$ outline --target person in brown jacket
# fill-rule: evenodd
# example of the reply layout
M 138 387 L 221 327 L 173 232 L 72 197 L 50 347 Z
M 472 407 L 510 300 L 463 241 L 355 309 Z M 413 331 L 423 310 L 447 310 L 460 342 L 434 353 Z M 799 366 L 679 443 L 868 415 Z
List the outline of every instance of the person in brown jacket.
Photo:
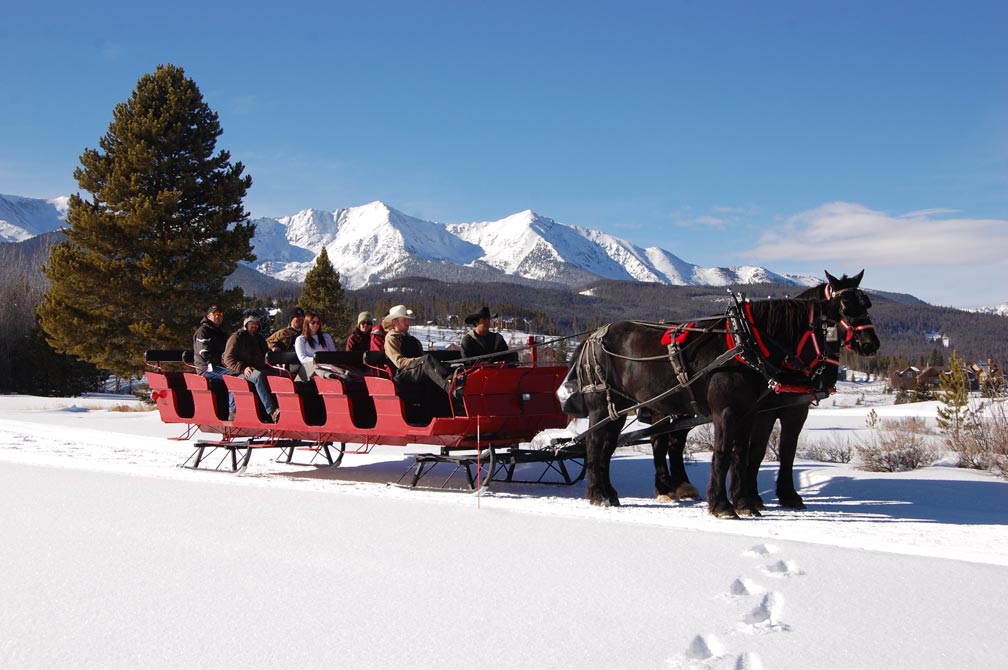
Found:
M 287 327 L 280 328 L 272 333 L 266 338 L 267 344 L 270 350 L 278 352 L 287 351 L 293 351 L 295 342 L 297 337 L 302 334 L 305 312 L 301 307 L 294 307 L 289 314 L 289 322 Z
M 409 334 L 410 323 L 414 313 L 403 305 L 397 305 L 391 309 L 385 320 L 391 323 L 391 328 L 386 335 L 384 346 L 386 357 L 396 370 L 395 380 L 397 384 L 406 384 L 410 390 L 419 390 L 428 378 L 447 394 L 450 390 L 453 373 L 445 364 L 430 354 L 425 354 L 419 340 Z
M 270 390 L 267 377 L 274 371 L 266 365 L 265 358 L 268 348 L 266 340 L 259 331 L 260 325 L 260 318 L 252 312 L 244 317 L 242 328 L 230 336 L 225 347 L 223 361 L 233 374 L 244 376 L 255 388 L 264 408 L 274 422 L 278 421 L 279 411 L 276 399 Z

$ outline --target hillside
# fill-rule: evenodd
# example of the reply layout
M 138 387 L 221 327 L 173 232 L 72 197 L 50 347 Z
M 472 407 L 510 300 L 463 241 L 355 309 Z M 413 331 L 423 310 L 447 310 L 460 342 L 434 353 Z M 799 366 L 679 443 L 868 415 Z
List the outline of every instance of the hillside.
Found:
M 347 292 L 347 298 L 356 308 L 385 313 L 392 304 L 404 303 L 416 311 L 419 320 L 451 325 L 450 315 L 465 315 L 485 304 L 500 313 L 506 328 L 513 318 L 520 328 L 526 318 L 530 328 L 543 333 L 570 334 L 587 330 L 612 321 L 628 319 L 662 322 L 676 322 L 724 313 L 728 299 L 728 289 L 724 287 L 672 286 L 622 281 L 597 281 L 578 290 L 500 283 L 455 284 L 422 278 L 408 278 Z M 873 303 L 871 314 L 883 347 L 873 360 L 856 363 L 862 369 L 885 369 L 902 361 L 913 363 L 928 359 L 937 348 L 946 360 L 954 347 L 968 360 L 1008 361 L 1008 318 L 930 305 L 910 295 L 867 289 Z M 739 287 L 749 298 L 786 297 L 796 293 L 796 287 L 765 283 Z M 939 332 L 950 337 L 951 349 L 926 339 L 925 334 Z

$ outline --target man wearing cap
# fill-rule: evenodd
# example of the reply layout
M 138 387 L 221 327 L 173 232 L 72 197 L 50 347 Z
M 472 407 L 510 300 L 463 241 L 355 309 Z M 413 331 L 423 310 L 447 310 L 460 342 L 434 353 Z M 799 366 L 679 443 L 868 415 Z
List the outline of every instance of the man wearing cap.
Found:
M 421 343 L 418 339 L 408 334 L 413 313 L 403 305 L 397 305 L 392 308 L 384 321 L 389 322 L 391 327 L 386 336 L 384 346 L 387 359 L 398 371 L 395 378 L 396 382 L 408 384 L 414 390 L 420 390 L 426 378 L 431 380 L 447 394 L 451 388 L 452 372 L 446 365 L 433 356 L 424 353 Z
M 508 346 L 503 337 L 498 333 L 489 331 L 493 319 L 497 318 L 497 314 L 491 315 L 488 306 L 483 306 L 479 312 L 468 315 L 465 319 L 465 324 L 474 326 L 472 330 L 464 335 L 461 341 L 462 356 L 466 358 L 489 355 L 508 351 Z M 517 359 L 513 353 L 505 357 L 511 359 Z
M 275 398 L 270 390 L 267 377 L 273 370 L 266 365 L 265 358 L 268 348 L 266 340 L 259 331 L 260 319 L 255 313 L 248 313 L 244 318 L 242 328 L 231 335 L 226 344 L 223 360 L 233 374 L 243 376 L 254 385 L 264 408 L 274 422 L 278 419 L 279 409 Z
M 210 306 L 194 334 L 193 341 L 193 357 L 195 370 L 210 381 L 210 388 L 216 393 L 223 394 L 227 392 L 222 380 L 224 376 L 232 374 L 223 361 L 223 356 L 229 336 L 221 327 L 223 320 L 223 310 L 216 304 Z M 229 420 L 235 409 L 234 400 L 231 394 L 227 393 L 229 409 Z
M 267 344 L 270 350 L 278 352 L 287 351 L 293 351 L 296 339 L 302 332 L 305 313 L 301 307 L 295 306 L 290 312 L 288 316 L 289 320 L 288 326 L 279 329 L 273 332 L 267 339 Z
M 229 373 L 222 360 L 228 336 L 221 327 L 223 320 L 223 310 L 215 304 L 210 306 L 200 324 L 194 333 L 193 342 L 194 365 L 197 373 L 209 378 L 218 378 Z
M 357 326 L 346 340 L 345 351 L 368 352 L 371 347 L 371 332 L 374 319 L 373 315 L 367 311 L 362 311 L 357 318 Z

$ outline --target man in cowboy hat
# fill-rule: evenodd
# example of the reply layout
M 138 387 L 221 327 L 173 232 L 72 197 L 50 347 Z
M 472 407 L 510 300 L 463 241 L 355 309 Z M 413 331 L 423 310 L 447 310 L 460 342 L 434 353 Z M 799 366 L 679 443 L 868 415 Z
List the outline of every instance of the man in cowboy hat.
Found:
M 386 335 L 384 345 L 386 357 L 397 370 L 395 380 L 399 384 L 405 384 L 410 392 L 419 392 L 429 379 L 447 394 L 451 388 L 452 371 L 443 363 L 435 357 L 425 353 L 419 340 L 408 333 L 414 313 L 403 305 L 395 305 L 382 322 L 391 324 Z
M 497 318 L 496 314 L 491 315 L 488 306 L 483 306 L 479 312 L 468 315 L 465 319 L 465 324 L 474 326 L 472 330 L 464 335 L 461 341 L 462 356 L 466 358 L 491 355 L 497 353 L 508 352 L 508 346 L 501 334 L 490 331 L 492 320 Z M 513 353 L 494 359 L 497 360 L 505 358 L 516 362 L 517 356 Z

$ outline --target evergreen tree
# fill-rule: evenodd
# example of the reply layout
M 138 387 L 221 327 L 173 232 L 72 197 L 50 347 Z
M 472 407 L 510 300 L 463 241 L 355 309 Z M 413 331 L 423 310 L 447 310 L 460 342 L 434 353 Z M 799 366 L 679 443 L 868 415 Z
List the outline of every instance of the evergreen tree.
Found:
M 350 315 L 344 301 L 344 294 L 339 275 L 330 261 L 325 247 L 323 247 L 314 266 L 306 275 L 299 304 L 304 310 L 323 315 L 328 332 L 340 334 L 348 333 L 354 324 L 350 323 L 354 317 Z
M 971 414 L 968 407 L 969 399 L 969 381 L 963 358 L 959 357 L 957 351 L 953 350 L 949 363 L 950 369 L 948 373 L 940 376 L 940 388 L 937 394 L 937 398 L 940 402 L 937 412 L 938 416 L 937 421 L 939 428 L 945 432 L 950 442 L 954 446 L 959 444 L 961 432 L 970 420 Z
M 164 65 L 140 79 L 129 100 L 116 106 L 108 131 L 99 141 L 100 149 L 85 149 L 74 175 L 81 189 L 90 193 L 90 200 L 76 193 L 70 199 L 65 232 L 69 238 L 53 248 L 44 272 L 51 283 L 38 308 L 41 325 L 55 351 L 71 354 L 125 377 L 142 370 L 143 351 L 149 348 L 188 348 L 199 317 L 210 303 L 233 307 L 240 302 L 241 288 L 223 292 L 223 280 L 234 271 L 239 260 L 254 260 L 250 241 L 255 229 L 241 203 L 251 182 L 240 162 L 232 164 L 228 151 L 213 152 L 221 131 L 217 115 L 206 105 L 197 86 L 178 66 Z

